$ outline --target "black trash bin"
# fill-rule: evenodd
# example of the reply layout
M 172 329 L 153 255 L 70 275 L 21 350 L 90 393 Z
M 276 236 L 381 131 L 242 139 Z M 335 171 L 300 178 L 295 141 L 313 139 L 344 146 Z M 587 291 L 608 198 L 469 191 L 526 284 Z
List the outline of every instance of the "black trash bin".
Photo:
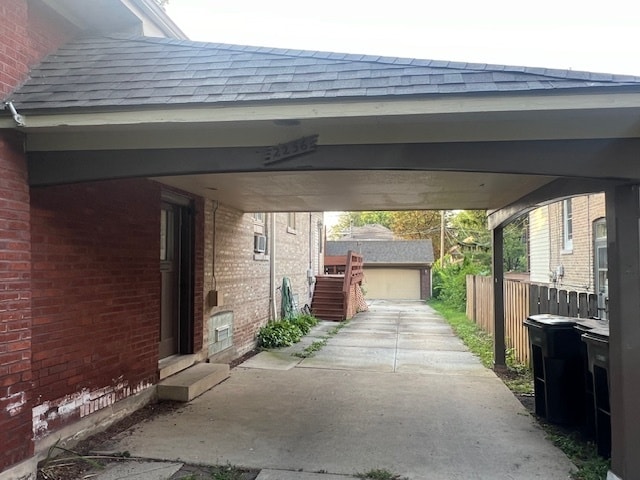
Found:
M 584 422 L 582 432 L 585 438 L 595 440 L 596 436 L 596 425 L 595 398 L 593 388 L 593 376 L 589 366 L 588 349 L 587 344 L 583 341 L 580 349 L 583 375 L 584 381 Z M 581 335 L 594 329 L 607 325 L 606 321 L 595 319 L 576 319 L 576 323 L 575 327 Z
M 587 345 L 589 371 L 592 378 L 592 389 L 594 397 L 596 442 L 598 454 L 606 458 L 610 457 L 611 451 L 611 426 L 610 411 L 609 388 L 609 331 L 608 327 L 601 327 L 588 331 L 582 335 L 582 340 Z
M 581 356 L 581 332 L 574 328 L 577 319 L 548 314 L 529 316 L 524 322 L 528 329 L 534 380 L 535 402 L 535 413 L 553 424 L 578 425 L 583 423 L 585 398 L 583 363 Z

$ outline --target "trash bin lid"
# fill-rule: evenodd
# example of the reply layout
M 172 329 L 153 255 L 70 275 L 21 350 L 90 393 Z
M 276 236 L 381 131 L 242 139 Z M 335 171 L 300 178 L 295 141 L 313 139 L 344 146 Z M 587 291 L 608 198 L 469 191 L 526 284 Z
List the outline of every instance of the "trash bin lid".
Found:
M 526 323 L 533 324 L 537 324 L 540 326 L 556 327 L 569 326 L 574 326 L 576 322 L 576 318 L 562 316 L 550 314 L 538 314 L 529 316 Z
M 603 328 L 603 327 L 608 328 L 608 322 L 601 320 L 589 318 L 578 318 L 574 327 L 581 331 L 586 332 L 596 329 Z
M 602 341 L 609 342 L 609 327 L 599 327 L 599 328 L 595 328 L 587 332 L 582 335 L 583 339 L 587 340 Z

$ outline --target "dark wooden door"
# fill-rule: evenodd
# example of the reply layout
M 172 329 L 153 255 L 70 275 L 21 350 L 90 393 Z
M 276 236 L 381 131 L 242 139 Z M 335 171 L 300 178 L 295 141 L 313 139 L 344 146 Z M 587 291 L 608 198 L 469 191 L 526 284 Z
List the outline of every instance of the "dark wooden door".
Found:
M 171 204 L 163 204 L 161 211 L 161 234 L 160 257 L 161 285 L 161 308 L 160 331 L 159 358 L 164 358 L 179 353 L 179 326 L 180 322 L 179 311 L 180 289 L 180 237 L 179 233 L 180 213 L 179 207 Z

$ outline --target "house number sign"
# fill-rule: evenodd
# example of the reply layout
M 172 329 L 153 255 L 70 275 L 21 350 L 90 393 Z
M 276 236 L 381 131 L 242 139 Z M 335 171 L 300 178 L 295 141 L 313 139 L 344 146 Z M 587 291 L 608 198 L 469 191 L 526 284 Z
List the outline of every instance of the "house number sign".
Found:
M 302 155 L 316 150 L 317 146 L 318 134 L 308 136 L 275 146 L 266 148 L 264 159 L 264 165 L 270 165 L 284 160 L 290 158 Z

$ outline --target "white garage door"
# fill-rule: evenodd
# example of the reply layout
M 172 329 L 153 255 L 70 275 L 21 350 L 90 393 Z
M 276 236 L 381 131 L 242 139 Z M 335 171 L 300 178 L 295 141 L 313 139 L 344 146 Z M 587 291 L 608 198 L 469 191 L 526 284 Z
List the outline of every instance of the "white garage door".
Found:
M 420 299 L 420 271 L 407 269 L 395 268 L 376 268 L 378 269 L 364 268 L 366 298 L 373 299 Z

